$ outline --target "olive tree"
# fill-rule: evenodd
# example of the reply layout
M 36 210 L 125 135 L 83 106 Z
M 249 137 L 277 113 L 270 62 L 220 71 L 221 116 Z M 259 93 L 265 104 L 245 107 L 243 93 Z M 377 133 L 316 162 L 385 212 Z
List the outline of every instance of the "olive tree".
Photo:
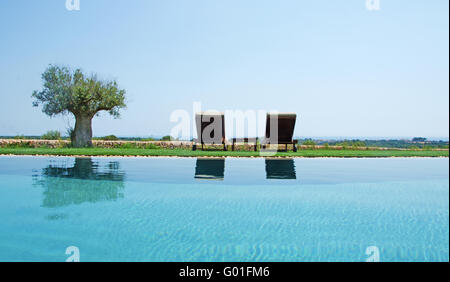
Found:
M 92 146 L 92 119 L 101 111 L 106 111 L 114 117 L 119 117 L 119 110 L 126 107 L 125 102 L 125 90 L 119 89 L 118 85 L 116 81 L 103 81 L 98 79 L 96 75 L 86 76 L 80 69 L 72 70 L 70 68 L 62 66 L 50 65 L 42 75 L 43 87 L 42 91 L 34 91 L 32 95 L 34 99 L 33 104 L 36 107 L 42 104 L 42 111 L 51 117 L 61 114 L 64 115 L 72 113 L 75 118 L 75 127 L 73 132 L 72 145 L 75 147 L 81 147 Z

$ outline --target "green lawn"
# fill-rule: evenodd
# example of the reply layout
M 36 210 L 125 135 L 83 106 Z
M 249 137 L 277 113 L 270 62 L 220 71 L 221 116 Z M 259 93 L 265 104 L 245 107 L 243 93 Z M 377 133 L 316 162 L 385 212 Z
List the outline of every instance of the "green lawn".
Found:
M 234 157 L 260 157 L 260 152 L 238 151 L 233 152 L 231 151 L 194 151 L 186 149 L 127 149 L 119 148 L 115 149 L 101 148 L 60 148 L 56 149 L 48 148 L 0 148 L 0 155 L 46 155 L 69 156 L 77 155 L 92 156 L 169 156 L 192 157 L 199 157 L 203 156 L 210 157 L 221 157 L 225 156 Z M 297 152 L 278 152 L 275 156 L 286 157 L 449 157 L 449 151 L 419 150 L 331 150 L 322 149 L 318 150 L 300 150 Z

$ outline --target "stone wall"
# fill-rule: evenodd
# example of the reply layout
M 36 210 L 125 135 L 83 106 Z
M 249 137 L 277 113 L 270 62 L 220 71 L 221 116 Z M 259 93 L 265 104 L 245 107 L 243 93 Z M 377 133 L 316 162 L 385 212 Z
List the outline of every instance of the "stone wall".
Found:
M 184 149 L 191 149 L 193 144 L 191 141 L 113 141 L 93 140 L 93 147 L 110 148 L 140 148 L 147 149 L 156 148 L 173 149 L 177 148 Z M 70 147 L 70 141 L 64 140 L 43 140 L 35 139 L 37 140 L 15 139 L 0 139 L 0 147 L 24 147 L 37 148 L 41 147 L 58 148 Z M 344 148 L 341 146 L 329 146 L 329 149 L 334 150 L 341 150 L 345 149 L 350 150 L 354 149 L 363 150 L 409 150 L 407 149 L 383 148 L 377 147 L 362 147 L 354 148 L 350 147 Z M 253 145 L 249 144 L 237 143 L 234 150 L 253 151 L 254 149 Z M 324 146 L 317 145 L 313 146 L 297 145 L 299 150 L 305 150 L 324 149 Z M 213 148 L 222 149 L 223 145 L 217 145 L 213 146 L 208 146 L 208 148 Z M 283 145 L 279 145 L 279 150 L 284 150 L 285 146 Z M 231 151 L 231 143 L 228 143 L 227 149 Z M 292 145 L 289 145 L 287 149 L 292 150 Z M 436 150 L 449 150 L 447 149 L 433 149 Z M 202 146 L 198 146 L 199 149 Z
M 60 140 L 42 140 L 10 139 L 0 139 L 0 147 L 12 147 L 16 146 L 21 147 L 27 147 L 34 148 L 43 147 L 58 148 L 67 147 L 70 145 L 70 141 Z
M 180 148 L 187 149 L 192 148 L 192 142 L 188 141 L 113 141 L 93 140 L 93 147 L 110 148 L 125 148 L 129 147 L 131 148 L 135 147 L 140 148 L 155 148 L 155 147 L 171 149 L 176 148 Z M 40 140 L 4 139 L 0 139 L 0 147 L 15 147 L 13 146 L 36 148 L 40 147 L 59 148 L 70 147 L 70 141 L 64 140 Z

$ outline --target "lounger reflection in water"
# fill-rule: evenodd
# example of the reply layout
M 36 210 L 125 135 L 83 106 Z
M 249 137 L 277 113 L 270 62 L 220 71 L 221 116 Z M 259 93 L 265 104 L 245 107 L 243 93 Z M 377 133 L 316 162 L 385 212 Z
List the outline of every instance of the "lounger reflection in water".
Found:
M 266 178 L 269 179 L 296 179 L 296 174 L 294 160 L 292 159 L 266 159 L 265 162 L 266 174 Z
M 196 179 L 217 180 L 223 180 L 224 178 L 225 164 L 225 159 L 197 159 L 196 163 L 195 176 Z

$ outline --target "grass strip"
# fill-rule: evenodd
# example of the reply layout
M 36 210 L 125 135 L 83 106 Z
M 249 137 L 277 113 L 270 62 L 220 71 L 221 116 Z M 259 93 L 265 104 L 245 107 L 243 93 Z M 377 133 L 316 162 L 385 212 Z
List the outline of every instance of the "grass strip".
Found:
M 120 148 L 113 149 L 111 148 L 0 148 L 0 155 L 41 155 L 64 156 L 167 156 L 190 157 L 259 157 L 263 156 L 259 152 L 245 151 L 202 151 L 200 150 L 194 151 L 186 149 L 152 149 Z M 321 149 L 319 150 L 300 150 L 297 152 L 278 152 L 273 156 L 278 157 L 328 157 L 369 157 L 367 158 L 376 157 L 449 157 L 449 150 L 349 150 L 331 150 Z

